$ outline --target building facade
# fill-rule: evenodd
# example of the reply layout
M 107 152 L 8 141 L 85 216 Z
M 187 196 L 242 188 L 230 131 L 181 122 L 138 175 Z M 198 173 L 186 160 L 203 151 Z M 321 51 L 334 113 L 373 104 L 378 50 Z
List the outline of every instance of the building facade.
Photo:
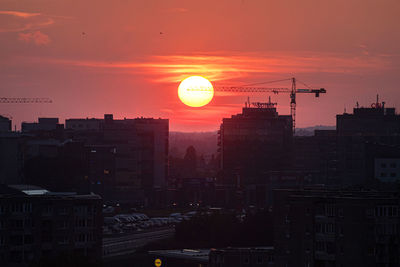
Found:
M 275 204 L 274 209 L 274 242 L 276 266 L 313 266 L 317 267 L 340 266 L 400 266 L 400 234 L 399 230 L 400 200 L 399 195 L 395 193 L 359 191 L 352 191 L 304 190 L 293 190 L 283 189 L 274 191 Z
M 26 266 L 30 263 L 56 259 L 63 256 L 83 257 L 90 262 L 95 262 L 101 260 L 102 236 L 102 199 L 96 195 L 78 195 L 71 193 L 52 193 L 42 188 L 29 185 L 6 186 L 2 185 L 0 189 L 0 266 Z
M 371 182 L 371 177 L 368 172 L 369 163 L 367 156 L 372 156 L 368 148 L 372 144 L 400 147 L 400 115 L 397 115 L 394 108 L 386 108 L 384 102 L 380 103 L 378 101 L 370 107 L 357 107 L 353 109 L 353 114 L 345 113 L 337 116 L 337 141 L 338 169 L 341 184 L 346 185 L 359 185 Z
M 241 114 L 234 115 L 230 118 L 224 118 L 219 131 L 219 142 L 221 157 L 221 167 L 227 179 L 236 180 L 240 175 L 240 178 L 249 181 L 255 177 L 259 176 L 268 171 L 283 169 L 291 164 L 292 138 L 292 118 L 288 115 L 279 115 L 276 110 L 274 103 L 255 103 L 251 106 L 246 105 L 243 109 Z
M 0 115 L 0 132 L 8 132 L 12 130 L 12 121 L 8 118 Z
M 118 201 L 123 202 L 136 203 L 141 205 L 145 205 L 153 203 L 158 203 L 165 198 L 168 172 L 168 149 L 169 121 L 166 119 L 142 118 L 117 120 L 113 118 L 113 114 L 105 114 L 103 119 L 66 119 L 66 135 L 74 140 L 81 140 L 90 147 L 98 147 L 102 146 L 113 147 L 113 162 L 115 163 L 112 171 L 106 174 L 113 177 L 114 196 L 118 196 Z

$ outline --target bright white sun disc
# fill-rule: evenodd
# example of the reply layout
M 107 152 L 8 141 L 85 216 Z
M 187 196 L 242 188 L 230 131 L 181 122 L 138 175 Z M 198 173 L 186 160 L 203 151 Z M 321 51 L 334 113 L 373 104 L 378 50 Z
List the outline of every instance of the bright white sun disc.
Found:
M 210 81 L 200 76 L 192 76 L 183 80 L 180 84 L 178 88 L 178 95 L 181 101 L 185 104 L 192 107 L 200 107 L 205 105 L 209 103 L 212 99 L 214 95 L 214 90 L 212 85 Z

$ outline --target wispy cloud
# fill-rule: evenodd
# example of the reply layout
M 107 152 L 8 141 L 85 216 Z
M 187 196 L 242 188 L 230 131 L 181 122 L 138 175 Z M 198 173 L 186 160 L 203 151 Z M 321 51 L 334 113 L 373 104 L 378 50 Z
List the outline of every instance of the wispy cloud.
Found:
M 24 33 L 19 33 L 19 40 L 28 43 L 33 43 L 39 46 L 46 45 L 51 42 L 49 36 L 39 31 L 34 31 L 36 32 Z
M 0 10 L 0 16 L 9 16 L 5 22 L 0 27 L 0 33 L 21 32 L 38 30 L 46 27 L 55 23 L 54 18 L 51 16 L 44 15 L 40 13 L 33 13 L 17 11 L 8 11 Z
M 17 11 L 4 11 L 0 10 L 0 14 L 7 15 L 16 16 L 14 17 L 28 18 L 41 15 L 41 13 L 32 13 Z
M 48 63 L 70 65 L 78 67 L 83 67 L 97 69 L 104 71 L 126 71 L 140 73 L 149 76 L 153 82 L 170 83 L 175 83 L 190 75 L 201 75 L 211 80 L 216 83 L 223 82 L 226 86 L 231 82 L 236 84 L 240 80 L 244 81 L 253 78 L 278 75 L 288 77 L 302 73 L 337 73 L 346 74 L 375 72 L 384 71 L 389 68 L 391 63 L 390 58 L 383 56 L 350 56 L 346 54 L 320 53 L 294 53 L 290 54 L 282 52 L 268 53 L 239 53 L 231 55 L 226 52 L 201 54 L 192 55 L 184 55 L 152 56 L 144 60 L 125 62 L 111 62 L 87 60 L 72 60 L 48 59 Z

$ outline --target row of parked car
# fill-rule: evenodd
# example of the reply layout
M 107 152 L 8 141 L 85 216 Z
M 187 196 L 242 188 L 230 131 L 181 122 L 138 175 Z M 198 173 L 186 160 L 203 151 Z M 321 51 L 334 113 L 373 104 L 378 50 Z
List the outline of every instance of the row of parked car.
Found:
M 159 227 L 172 226 L 177 224 L 185 220 L 189 220 L 196 215 L 197 211 L 192 211 L 184 214 L 178 213 L 173 213 L 168 217 L 157 217 L 149 218 L 146 214 L 140 213 L 124 214 L 120 214 L 110 217 L 104 217 L 103 234 L 116 234 L 129 233 L 137 231 L 141 231 L 145 229 L 150 229 Z

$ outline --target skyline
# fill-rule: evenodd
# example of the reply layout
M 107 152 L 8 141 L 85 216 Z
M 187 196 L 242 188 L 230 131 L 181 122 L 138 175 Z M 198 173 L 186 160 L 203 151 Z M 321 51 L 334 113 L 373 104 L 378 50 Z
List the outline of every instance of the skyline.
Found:
M 248 94 L 230 95 L 217 92 L 210 104 L 200 108 L 190 108 L 181 103 L 177 95 L 178 85 L 182 79 L 192 75 L 200 75 L 209 79 L 214 86 L 239 85 L 295 77 L 311 86 L 327 88 L 327 94 L 317 99 L 311 96 L 298 96 L 297 123 L 298 128 L 316 125 L 335 125 L 335 114 L 342 114 L 345 107 L 349 113 L 357 101 L 365 107 L 374 102 L 377 92 L 388 106 L 400 107 L 396 76 L 400 69 L 400 24 L 397 17 L 400 7 L 397 1 L 364 1 L 362 6 L 356 1 L 338 1 L 329 4 L 316 1 L 283 1 L 278 3 L 270 1 L 210 1 L 194 2 L 182 1 L 116 2 L 111 5 L 106 1 L 86 1 L 72 6 L 66 1 L 17 1 L 0 2 L 0 81 L 0 97 L 50 97 L 54 104 L 0 104 L 0 114 L 13 116 L 13 125 L 26 121 L 35 121 L 39 117 L 58 117 L 63 121 L 67 118 L 100 118 L 106 113 L 113 113 L 115 118 L 154 117 L 169 118 L 171 131 L 201 131 L 216 130 L 224 117 L 239 113 Z M 273 102 L 278 102 L 278 113 L 289 114 L 289 95 L 272 95 Z M 268 95 L 251 94 L 253 101 L 266 101 Z M 289 81 L 275 86 L 290 87 Z

